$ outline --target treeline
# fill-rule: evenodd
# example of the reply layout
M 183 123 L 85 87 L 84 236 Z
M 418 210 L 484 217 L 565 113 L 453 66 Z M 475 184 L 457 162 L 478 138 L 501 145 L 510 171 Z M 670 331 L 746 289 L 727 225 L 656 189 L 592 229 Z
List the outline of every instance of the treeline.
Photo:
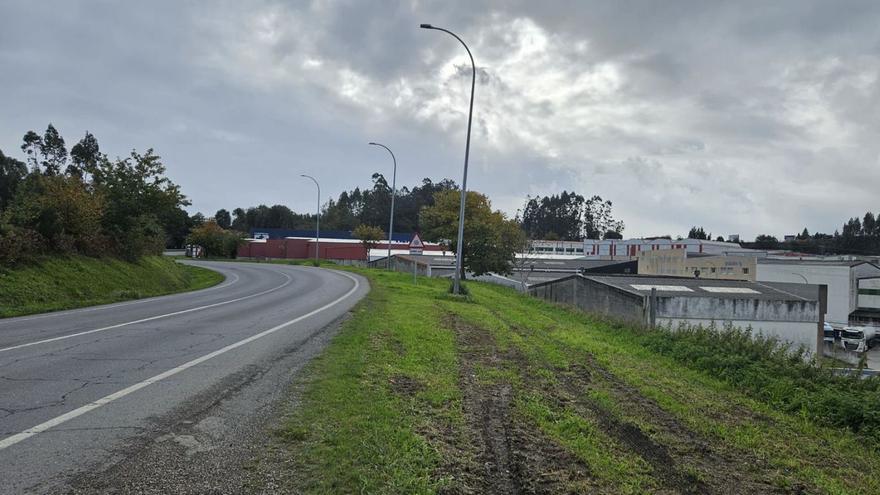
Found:
M 621 238 L 625 224 L 612 216 L 612 203 L 595 195 L 588 199 L 574 192 L 563 191 L 561 194 L 541 197 L 528 197 L 520 216 L 515 219 L 529 239 L 568 240 Z M 372 176 L 373 186 L 368 189 L 356 189 L 342 192 L 337 199 L 331 199 L 322 206 L 321 230 L 352 231 L 360 225 L 364 225 L 387 229 L 391 204 L 391 189 L 383 175 L 377 173 Z M 231 213 L 224 208 L 216 212 L 214 218 L 221 227 L 246 232 L 259 228 L 283 228 L 297 230 L 307 230 L 315 227 L 315 215 L 298 213 L 283 205 L 235 208 Z M 458 184 L 448 178 L 435 183 L 426 177 L 420 185 L 410 188 L 404 187 L 398 191 L 395 200 L 395 232 L 402 233 L 425 232 L 421 218 L 422 208 L 434 206 L 437 193 L 459 190 Z
M 51 123 L 42 135 L 30 130 L 24 136 L 21 148 L 26 158 L 25 163 L 0 152 L 0 264 L 8 266 L 42 255 L 53 254 L 81 254 L 89 256 L 115 256 L 131 260 L 147 254 L 159 254 L 166 245 L 181 245 L 193 222 L 184 209 L 189 203 L 178 187 L 167 178 L 160 157 L 150 149 L 143 153 L 132 151 L 128 157 L 111 159 L 101 151 L 97 140 L 89 131 L 68 153 L 63 137 Z
M 321 230 L 352 231 L 360 225 L 366 225 L 387 229 L 390 216 L 392 190 L 382 174 L 376 173 L 372 176 L 373 186 L 367 189 L 356 188 L 350 191 L 343 191 L 336 200 L 332 199 L 322 205 Z M 260 205 L 255 207 L 243 208 L 235 208 L 231 214 L 225 209 L 219 210 L 214 217 L 218 224 L 222 227 L 244 232 L 248 232 L 255 228 L 313 229 L 315 225 L 315 215 L 298 213 L 283 205 L 266 206 Z M 419 220 L 422 208 L 433 205 L 435 194 L 442 191 L 458 190 L 457 184 L 448 178 L 436 183 L 426 177 L 421 184 L 412 188 L 404 187 L 397 191 L 395 199 L 395 232 L 411 233 L 423 230 Z
M 743 243 L 747 246 L 760 249 L 784 249 L 822 255 L 835 254 L 880 255 L 880 212 L 876 215 L 870 211 L 861 217 L 853 217 L 844 222 L 840 230 L 835 230 L 834 234 L 820 233 L 812 233 L 806 228 L 793 239 L 780 241 L 777 237 L 766 234 L 758 235 L 753 243 Z
M 621 239 L 624 228 L 624 222 L 614 219 L 612 212 L 612 202 L 595 195 L 588 199 L 574 192 L 563 191 L 561 194 L 541 197 L 527 197 L 520 219 L 521 226 L 528 238 L 533 239 L 560 240 L 603 239 Z

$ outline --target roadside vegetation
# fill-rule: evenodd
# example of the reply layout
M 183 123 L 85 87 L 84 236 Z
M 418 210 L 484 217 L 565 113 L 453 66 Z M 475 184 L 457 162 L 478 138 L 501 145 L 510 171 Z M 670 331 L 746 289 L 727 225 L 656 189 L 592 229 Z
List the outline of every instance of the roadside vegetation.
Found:
M 222 281 L 224 277 L 217 272 L 203 268 L 181 264 L 162 256 L 145 256 L 134 262 L 111 258 L 98 259 L 82 256 L 66 256 L 49 258 L 16 268 L 0 268 L 0 317 L 7 317 L 88 306 L 200 289 L 212 286 Z
M 360 269 L 371 281 L 373 289 L 322 356 L 314 361 L 299 387 L 302 402 L 291 410 L 279 437 L 290 465 L 288 488 L 309 493 L 801 493 L 880 493 L 880 449 L 877 441 L 878 381 L 841 378 L 787 355 L 768 342 L 751 342 L 740 333 L 723 337 L 713 329 L 694 330 L 679 334 L 630 328 L 526 297 L 501 287 L 471 282 L 468 300 L 446 295 L 447 281 L 419 278 L 415 285 L 410 275 Z
M 174 183 L 164 175 L 165 169 L 159 156 L 150 149 L 143 153 L 132 151 L 128 157 L 112 159 L 101 152 L 96 138 L 88 132 L 68 153 L 64 139 L 51 123 L 42 136 L 30 130 L 24 136 L 21 148 L 27 158 L 25 163 L 0 153 L 0 175 L 4 184 L 0 192 L 0 266 L 8 267 L 26 264 L 45 256 L 81 255 L 95 257 L 115 257 L 135 262 L 140 256 L 160 254 L 166 246 L 179 245 L 190 227 L 189 218 L 183 207 L 190 203 Z

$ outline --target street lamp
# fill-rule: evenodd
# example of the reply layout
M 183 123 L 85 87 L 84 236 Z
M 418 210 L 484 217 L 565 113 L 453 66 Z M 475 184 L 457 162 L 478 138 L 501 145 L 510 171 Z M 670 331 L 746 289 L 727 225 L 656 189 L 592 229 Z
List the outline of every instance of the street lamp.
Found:
M 450 31 L 443 28 L 435 27 L 430 24 L 421 24 L 420 28 L 442 31 L 454 37 L 463 45 L 469 56 L 472 64 L 472 83 L 468 121 L 467 131 L 466 146 L 461 193 L 457 246 L 456 267 L 453 280 L 453 294 L 460 294 L 460 275 L 462 270 L 464 221 L 467 187 L 466 188 L 468 166 L 469 152 L 474 95 L 476 72 L 474 60 L 472 55 L 469 49 L 459 36 Z
M 390 220 L 388 238 L 388 252 L 386 264 L 386 268 L 390 269 L 391 251 L 391 246 L 393 235 L 394 211 L 396 191 L 396 158 L 392 151 L 386 146 L 380 143 L 370 142 L 369 145 L 379 146 L 386 149 L 391 154 L 393 161 L 393 177 L 392 188 L 391 205 Z
M 315 258 L 316 264 L 319 263 L 319 256 L 320 234 L 320 199 L 321 195 L 320 190 L 320 186 L 317 180 L 313 177 L 305 174 L 301 174 L 301 177 L 309 178 L 314 182 L 317 188 L 318 196 L 317 200 L 316 221 L 316 251 Z

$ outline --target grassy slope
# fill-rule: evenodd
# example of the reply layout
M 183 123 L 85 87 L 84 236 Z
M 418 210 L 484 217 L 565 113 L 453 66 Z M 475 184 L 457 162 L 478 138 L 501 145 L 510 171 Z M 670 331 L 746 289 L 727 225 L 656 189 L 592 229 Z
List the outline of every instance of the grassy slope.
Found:
M 446 282 L 421 278 L 416 286 L 408 275 L 362 270 L 371 278 L 373 289 L 325 353 L 312 364 L 301 405 L 294 409 L 282 433 L 293 461 L 293 487 L 306 492 L 419 493 L 502 493 L 510 491 L 624 493 L 667 492 L 720 493 L 880 493 L 880 455 L 861 438 L 846 430 L 817 425 L 806 416 L 784 412 L 707 372 L 651 350 L 639 333 L 531 299 L 499 287 L 470 283 L 474 303 L 456 301 L 445 294 Z
M 202 268 L 183 265 L 161 256 L 143 257 L 138 263 L 130 263 L 111 258 L 100 259 L 84 257 L 67 257 L 46 259 L 36 264 L 14 269 L 0 269 L 0 317 L 6 317 L 87 306 L 199 289 L 215 285 L 224 279 L 219 273 Z

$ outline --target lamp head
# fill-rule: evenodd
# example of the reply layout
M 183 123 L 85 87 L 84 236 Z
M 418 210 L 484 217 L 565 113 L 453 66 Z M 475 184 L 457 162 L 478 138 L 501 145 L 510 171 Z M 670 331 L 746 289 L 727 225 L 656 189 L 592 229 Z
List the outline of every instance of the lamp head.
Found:
M 374 142 L 370 142 L 367 144 L 372 145 L 376 145 L 378 144 Z
M 431 24 L 423 23 L 421 25 L 420 23 L 420 28 L 427 29 L 433 29 L 433 27 Z

